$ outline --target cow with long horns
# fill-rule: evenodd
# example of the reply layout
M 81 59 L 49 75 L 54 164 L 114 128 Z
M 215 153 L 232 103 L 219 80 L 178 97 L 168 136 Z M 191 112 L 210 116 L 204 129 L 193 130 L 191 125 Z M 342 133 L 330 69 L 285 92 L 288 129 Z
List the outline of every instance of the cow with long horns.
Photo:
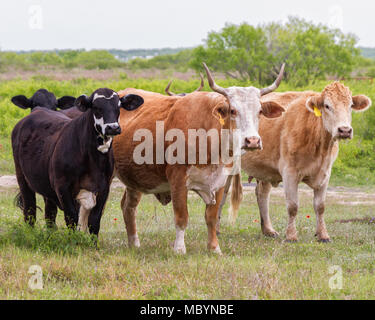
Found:
M 282 80 L 284 64 L 274 84 L 264 89 L 252 87 L 239 87 L 223 88 L 216 84 L 207 66 L 204 64 L 211 89 L 216 92 L 194 92 L 185 96 L 166 96 L 156 93 L 133 89 L 127 89 L 119 92 L 120 97 L 129 94 L 136 94 L 144 98 L 144 105 L 132 114 L 121 111 L 119 120 L 122 131 L 120 135 L 114 138 L 113 147 L 115 159 L 116 174 L 127 187 L 121 203 L 127 231 L 129 246 L 140 247 L 136 224 L 137 208 L 143 193 L 152 194 L 165 206 L 172 200 L 176 230 L 175 253 L 186 253 L 184 236 L 188 221 L 187 195 L 189 190 L 195 191 L 206 203 L 205 217 L 208 230 L 208 249 L 220 254 L 221 252 L 216 233 L 216 225 L 218 217 L 218 210 L 227 177 L 226 167 L 221 158 L 222 151 L 215 153 L 220 155 L 218 163 L 213 163 L 211 155 L 221 147 L 221 133 L 224 128 L 231 132 L 237 127 L 242 135 L 239 144 L 243 153 L 261 148 L 262 144 L 258 131 L 258 125 L 260 114 L 272 118 L 280 116 L 284 110 L 280 105 L 274 102 L 261 102 L 260 98 L 276 89 Z M 169 149 L 176 150 L 176 144 L 179 137 L 184 141 L 182 151 L 189 150 L 189 134 L 193 130 L 207 132 L 204 148 L 197 147 L 193 154 L 187 152 L 175 162 L 164 161 Z M 135 161 L 134 154 L 143 146 L 143 152 L 151 155 L 147 162 Z M 219 141 L 218 145 L 213 143 L 213 138 L 208 134 L 217 132 Z M 157 129 L 158 123 L 167 133 L 161 136 Z M 188 155 L 200 160 L 193 164 L 188 161 Z M 207 160 L 204 164 L 200 159 L 203 153 Z M 176 137 L 170 130 L 180 133 Z M 147 140 L 150 135 L 152 140 Z M 177 146 L 177 151 L 182 150 Z

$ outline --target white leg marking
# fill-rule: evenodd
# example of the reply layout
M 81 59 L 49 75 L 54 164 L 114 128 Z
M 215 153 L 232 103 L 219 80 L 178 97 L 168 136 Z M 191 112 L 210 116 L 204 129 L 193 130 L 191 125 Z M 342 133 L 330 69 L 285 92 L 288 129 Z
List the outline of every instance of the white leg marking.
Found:
M 219 244 L 212 252 L 219 255 L 223 255 L 222 254 Z
M 80 203 L 79 218 L 77 229 L 81 231 L 87 232 L 88 228 L 88 221 L 89 215 L 93 207 L 94 208 L 96 204 L 96 195 L 95 195 L 91 192 L 84 189 L 81 189 L 79 193 L 76 198 L 79 203 Z
M 174 251 L 177 253 L 182 254 L 186 254 L 186 249 L 184 239 L 185 230 L 182 229 L 177 226 L 176 227 L 176 239 L 174 245 Z
M 138 237 L 138 234 L 134 234 L 136 235 L 128 236 L 128 241 L 129 247 L 133 247 L 138 248 L 140 247 L 140 241 Z

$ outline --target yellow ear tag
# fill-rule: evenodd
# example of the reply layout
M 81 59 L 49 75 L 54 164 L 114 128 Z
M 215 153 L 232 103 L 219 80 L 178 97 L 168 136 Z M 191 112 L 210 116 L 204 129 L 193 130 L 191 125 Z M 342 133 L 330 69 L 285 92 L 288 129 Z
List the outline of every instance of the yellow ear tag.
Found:
M 321 117 L 322 115 L 321 111 L 315 106 L 314 107 L 314 113 L 316 117 Z
M 222 127 L 223 125 L 224 127 L 225 121 L 222 117 L 220 113 L 219 114 L 219 121 Z

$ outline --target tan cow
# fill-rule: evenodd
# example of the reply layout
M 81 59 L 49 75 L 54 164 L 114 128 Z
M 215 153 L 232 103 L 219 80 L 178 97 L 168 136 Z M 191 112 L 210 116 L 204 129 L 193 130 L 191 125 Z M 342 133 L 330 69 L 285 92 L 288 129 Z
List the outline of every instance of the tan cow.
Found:
M 264 89 L 258 89 L 253 87 L 241 88 L 237 87 L 221 88 L 214 81 L 207 67 L 205 65 L 210 86 L 215 92 L 195 92 L 182 97 L 178 96 L 168 96 L 136 89 L 127 89 L 119 92 L 120 97 L 132 93 L 138 93 L 144 100 L 144 104 L 130 116 L 121 111 L 119 122 L 123 133 L 114 139 L 113 146 L 115 160 L 116 174 L 127 187 L 121 203 L 127 231 L 129 246 L 139 247 L 140 244 L 136 228 L 136 209 L 141 199 L 142 193 L 154 194 L 164 206 L 172 200 L 176 230 L 174 250 L 179 253 L 186 253 L 184 235 L 188 221 L 187 198 L 188 191 L 192 190 L 199 194 L 206 204 L 205 217 L 208 229 L 208 249 L 221 254 L 216 234 L 216 225 L 218 217 L 218 208 L 227 176 L 226 169 L 221 157 L 223 150 L 219 150 L 220 160 L 217 164 L 212 161 L 211 154 L 216 148 L 211 135 L 206 140 L 207 144 L 202 153 L 199 147 L 194 153 L 198 163 L 194 165 L 187 161 L 190 130 L 202 130 L 208 134 L 217 131 L 219 138 L 219 148 L 222 149 L 220 131 L 227 128 L 231 133 L 233 128 L 239 128 L 242 137 L 240 146 L 243 152 L 260 148 L 261 142 L 258 132 L 258 120 L 260 113 L 270 117 L 280 116 L 284 109 L 275 102 L 261 103 L 260 97 L 276 89 L 281 82 L 284 66 L 274 84 Z M 174 136 L 168 133 L 176 129 L 183 133 L 181 138 L 188 142 L 183 145 L 184 156 L 174 162 L 165 162 L 167 151 L 179 139 L 178 134 Z M 148 150 L 144 149 L 145 162 L 140 162 L 134 157 L 141 144 L 148 145 Z M 161 123 L 166 136 L 159 133 L 157 128 Z M 200 157 L 204 152 L 207 156 L 207 162 L 202 163 Z M 154 139 L 148 144 L 148 132 Z M 145 156 L 151 148 L 151 155 Z M 230 145 L 223 149 L 232 149 Z M 182 151 L 176 146 L 175 151 Z
M 313 204 L 316 215 L 317 223 L 316 234 L 318 241 L 325 242 L 330 241 L 323 217 L 325 206 L 326 193 L 331 173 L 331 169 L 339 150 L 339 139 L 352 139 L 351 115 L 352 111 L 363 111 L 369 108 L 371 104 L 370 99 L 363 95 L 352 96 L 350 89 L 337 81 L 327 86 L 321 93 L 310 91 L 300 92 L 273 93 L 264 98 L 264 101 L 275 101 L 287 109 L 283 116 L 272 121 L 265 118 L 260 119 L 259 132 L 265 142 L 262 151 L 249 152 L 242 156 L 242 169 L 251 177 L 257 179 L 256 195 L 261 217 L 261 226 L 263 234 L 267 236 L 275 236 L 279 234 L 273 229 L 269 215 L 269 198 L 271 187 L 283 182 L 289 219 L 286 232 L 286 240 L 291 241 L 297 241 L 297 234 L 295 222 L 298 208 L 298 184 L 302 181 L 314 190 L 314 199 Z M 234 221 L 237 214 L 238 203 L 232 201 L 233 210 L 230 215 L 230 220 Z M 241 177 L 235 176 L 236 187 L 233 193 L 242 194 L 242 186 L 238 182 Z M 237 194 L 236 199 L 241 199 Z

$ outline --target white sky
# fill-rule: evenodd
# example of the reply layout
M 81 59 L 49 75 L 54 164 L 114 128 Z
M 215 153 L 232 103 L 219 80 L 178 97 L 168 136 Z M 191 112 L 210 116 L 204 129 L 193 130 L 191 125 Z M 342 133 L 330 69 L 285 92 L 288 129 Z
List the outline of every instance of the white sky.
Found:
M 183 0 L 34 0 L 0 0 L 0 50 L 12 50 L 84 48 L 116 48 L 120 49 L 178 47 L 188 47 L 200 44 L 209 31 L 221 29 L 226 22 L 236 23 L 247 22 L 253 25 L 273 21 L 285 21 L 289 15 L 297 15 L 310 21 L 333 25 L 340 28 L 345 32 L 355 33 L 360 39 L 359 45 L 375 47 L 375 1 L 365 0 L 278 0 Z

